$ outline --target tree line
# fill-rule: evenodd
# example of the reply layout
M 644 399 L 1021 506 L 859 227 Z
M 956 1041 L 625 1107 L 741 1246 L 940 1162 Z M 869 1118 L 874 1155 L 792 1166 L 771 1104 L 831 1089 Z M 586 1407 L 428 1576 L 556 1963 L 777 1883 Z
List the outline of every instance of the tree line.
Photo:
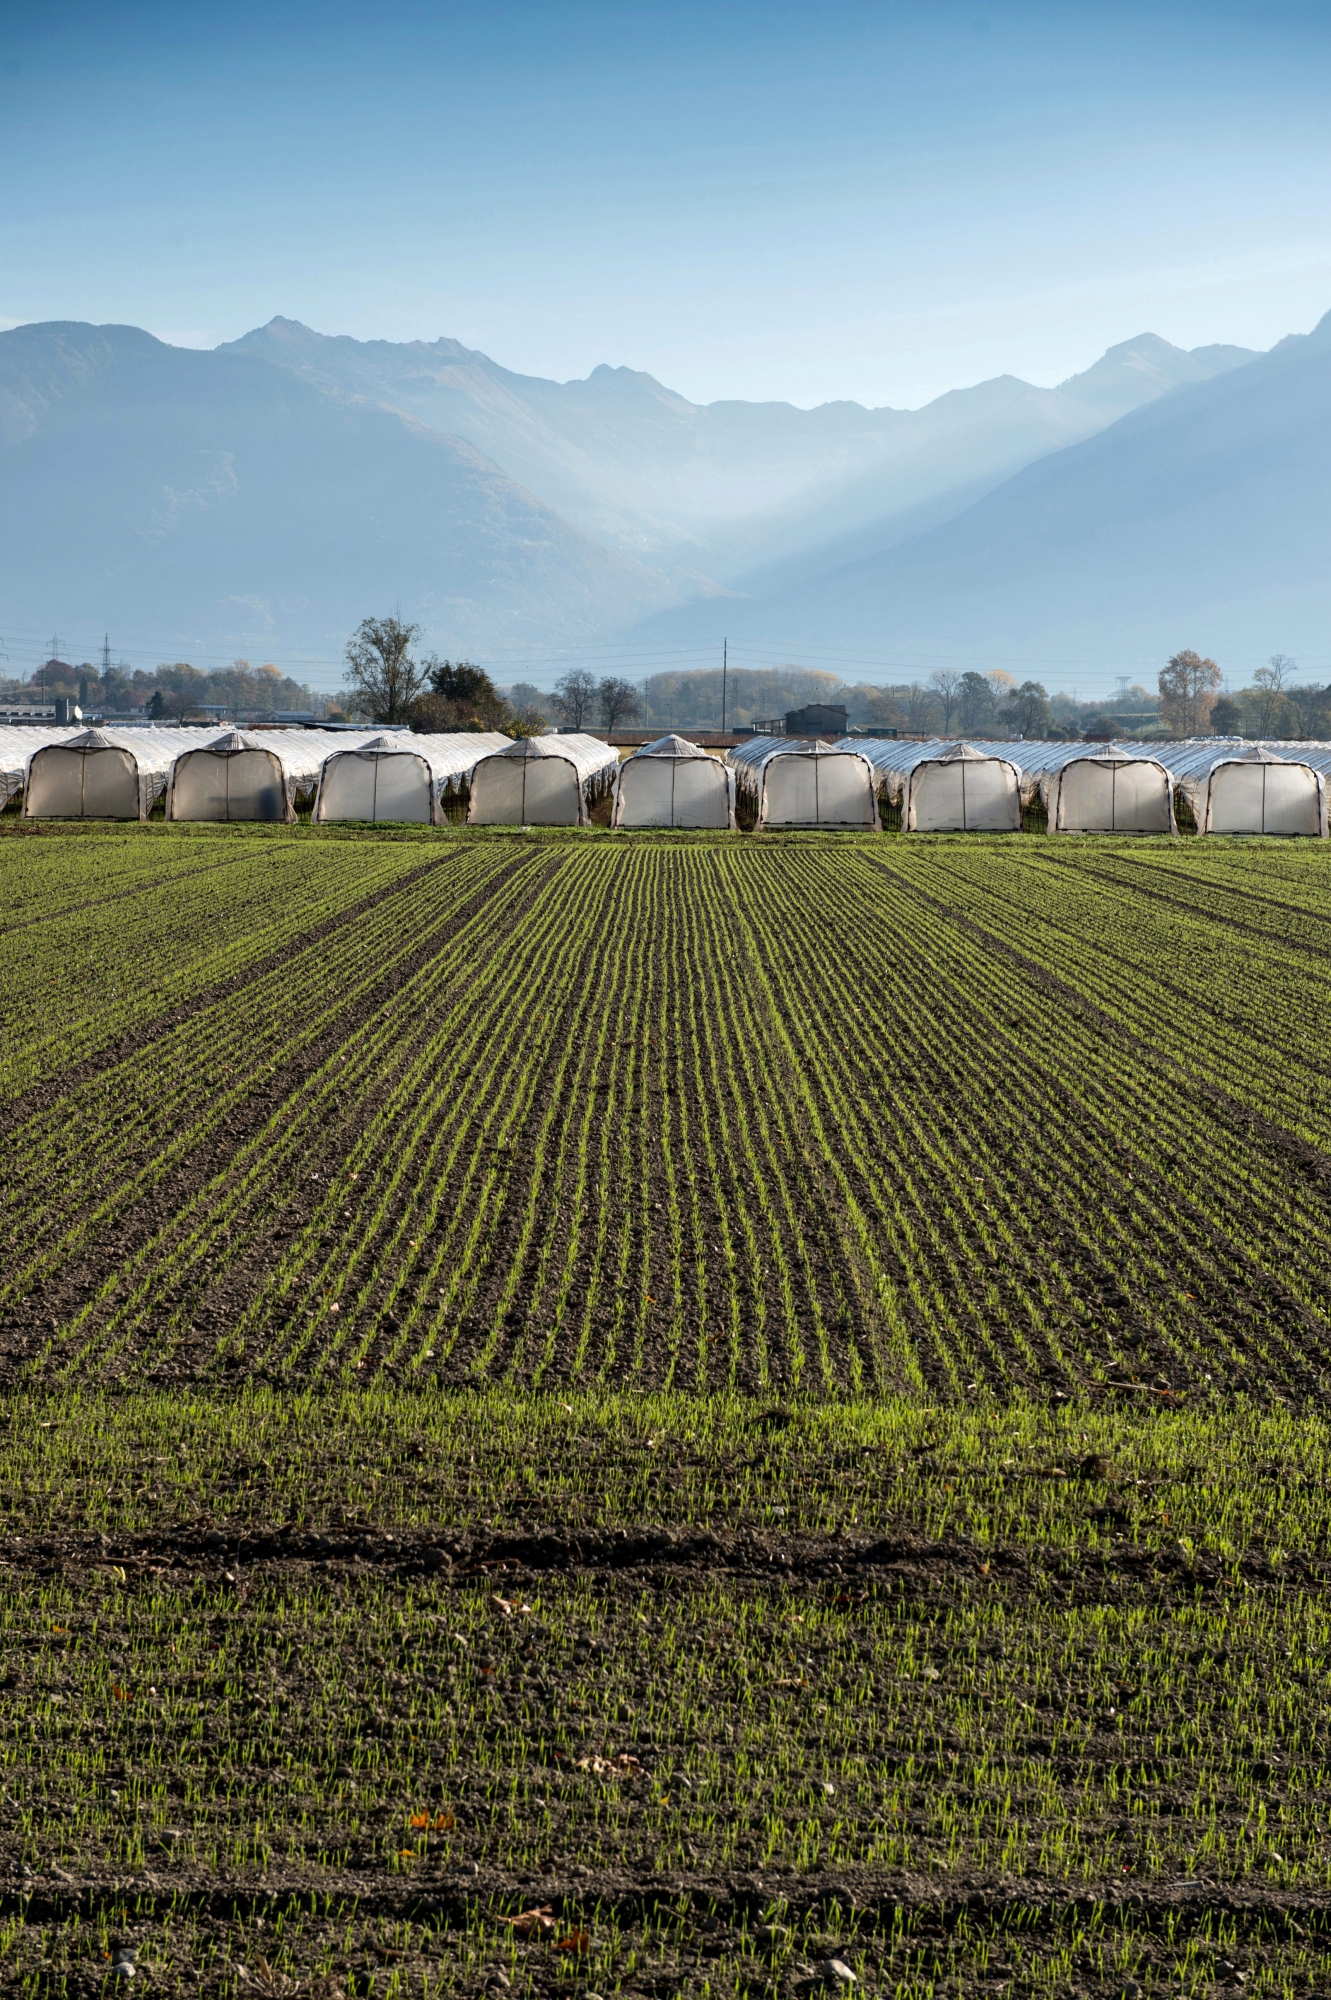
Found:
M 1169 657 L 1153 694 L 1138 683 L 1113 700 L 1080 704 L 1031 677 L 1021 680 L 1002 670 L 934 669 L 926 679 L 894 687 L 848 686 L 832 674 L 805 669 L 737 670 L 730 676 L 731 721 L 751 721 L 812 699 L 844 702 L 853 725 L 893 728 L 906 735 L 1074 739 L 1086 734 L 1239 735 L 1265 737 L 1331 735 L 1331 688 L 1298 688 L 1296 661 L 1278 653 L 1254 674 L 1251 687 L 1226 695 L 1217 662 L 1188 648 Z M 697 726 L 722 701 L 719 670 L 650 676 L 642 690 L 618 675 L 598 678 L 584 668 L 567 671 L 548 695 L 525 683 L 500 691 L 486 672 L 474 663 L 416 656 L 420 628 L 395 618 L 365 619 L 346 647 L 348 690 L 341 700 L 345 713 L 428 731 L 496 729 L 515 735 L 542 733 L 553 720 L 575 729 L 598 726 L 612 733 L 644 716 L 650 727 Z

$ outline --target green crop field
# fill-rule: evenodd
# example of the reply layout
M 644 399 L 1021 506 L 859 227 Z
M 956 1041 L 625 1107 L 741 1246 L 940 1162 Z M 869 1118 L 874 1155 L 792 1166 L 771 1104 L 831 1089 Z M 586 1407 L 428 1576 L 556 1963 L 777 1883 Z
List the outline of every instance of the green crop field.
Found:
M 0 1808 L 0 1986 L 27 1994 L 497 1994 L 789 1996 L 855 1982 L 865 1995 L 1317 1994 L 1331 1988 L 1328 1533 L 1331 1529 L 1331 857 L 1317 843 L 346 831 L 84 826 L 0 831 L 0 1119 Z

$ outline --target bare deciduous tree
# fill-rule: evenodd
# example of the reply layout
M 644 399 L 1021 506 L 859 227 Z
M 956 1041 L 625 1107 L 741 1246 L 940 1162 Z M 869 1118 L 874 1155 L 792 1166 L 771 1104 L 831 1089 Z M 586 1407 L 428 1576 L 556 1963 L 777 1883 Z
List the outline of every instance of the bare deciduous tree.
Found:
M 1186 649 L 1172 657 L 1159 675 L 1160 715 L 1166 727 L 1182 736 L 1194 736 L 1206 730 L 1222 677 L 1221 671 L 1213 660 L 1201 656 L 1191 649 Z
M 1285 691 L 1298 669 L 1296 661 L 1289 656 L 1277 654 L 1270 657 L 1266 665 L 1255 672 L 1253 678 L 1255 688 L 1259 690 L 1254 720 L 1258 737 L 1264 738 L 1272 735 L 1287 706 Z
M 936 695 L 917 681 L 909 684 L 905 694 L 906 714 L 908 733 L 914 735 L 922 734 L 931 724 L 936 714 Z
M 597 693 L 602 722 L 607 732 L 612 732 L 622 723 L 630 722 L 638 716 L 640 699 L 638 689 L 626 679 L 609 675 L 600 681 Z
M 553 705 L 563 721 L 575 730 L 581 730 L 590 714 L 597 691 L 597 685 L 593 676 L 584 669 L 572 669 L 564 674 L 555 684 L 553 695 Z
M 935 668 L 929 675 L 930 686 L 936 691 L 942 709 L 942 733 L 946 736 L 950 731 L 954 709 L 958 706 L 959 692 L 963 676 L 959 669 Z
M 346 646 L 349 688 L 358 706 L 365 710 L 374 723 L 403 722 L 425 683 L 425 670 L 412 659 L 410 649 L 419 635 L 419 626 L 404 624 L 397 616 L 364 620 Z

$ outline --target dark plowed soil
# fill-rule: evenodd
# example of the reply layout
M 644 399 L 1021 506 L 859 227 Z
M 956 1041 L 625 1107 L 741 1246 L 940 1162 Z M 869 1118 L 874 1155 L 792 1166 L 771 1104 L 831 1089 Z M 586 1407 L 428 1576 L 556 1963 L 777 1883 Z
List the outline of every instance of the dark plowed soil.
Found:
M 972 1544 L 960 1539 L 930 1541 L 903 1531 L 887 1537 L 788 1534 L 672 1527 L 467 1536 L 336 1528 L 315 1530 L 281 1526 L 270 1529 L 119 1535 L 7 1536 L 0 1557 L 0 1572 L 73 1576 L 116 1564 L 133 1574 L 187 1576 L 205 1583 L 254 1581 L 265 1575 L 298 1576 L 312 1571 L 342 1578 L 373 1572 L 396 1581 L 429 1576 L 450 1584 L 495 1577 L 517 1587 L 553 1574 L 569 1578 L 620 1575 L 648 1588 L 668 1587 L 672 1580 L 720 1576 L 849 1589 L 894 1576 L 928 1589 L 989 1579 L 1023 1589 L 1039 1587 L 1070 1603 L 1100 1603 L 1124 1586 L 1214 1588 L 1220 1583 L 1319 1590 L 1331 1584 L 1331 1556 L 1320 1563 L 1293 1551 L 1276 1566 L 1252 1552 L 1226 1560 L 1167 1547 L 1145 1551 L 1129 1544 L 1069 1558 L 1061 1551 Z

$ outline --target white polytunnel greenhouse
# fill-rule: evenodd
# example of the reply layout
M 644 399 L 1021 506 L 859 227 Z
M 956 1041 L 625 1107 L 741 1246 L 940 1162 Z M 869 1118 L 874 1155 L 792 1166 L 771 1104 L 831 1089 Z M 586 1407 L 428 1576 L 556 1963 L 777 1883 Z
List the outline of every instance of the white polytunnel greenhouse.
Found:
M 1157 757 L 1130 745 L 1042 742 L 1014 744 L 1008 753 L 1020 769 L 1024 799 L 1029 800 L 1037 790 L 1047 812 L 1050 833 L 1176 834 L 1171 774 Z
M 720 830 L 735 829 L 735 771 L 693 742 L 675 735 L 667 735 L 643 746 L 623 762 L 616 777 L 612 827 L 669 827 Z
M 871 739 L 861 745 L 879 781 L 885 785 L 888 805 L 900 809 L 902 831 L 1019 832 L 1022 822 L 1022 790 L 1020 772 L 1010 756 L 963 742 L 939 740 L 921 743 Z M 858 739 L 842 739 L 844 748 Z
M 173 765 L 183 749 L 213 739 L 215 730 L 134 728 L 89 729 L 66 734 L 62 741 L 47 741 L 31 755 L 22 809 L 26 817 L 146 819 L 165 791 Z
M 182 749 L 173 767 L 166 802 L 166 818 L 178 821 L 294 821 L 299 807 L 313 797 L 329 744 L 328 734 L 317 730 L 289 729 L 246 731 L 231 729 L 211 735 L 205 742 Z
M 445 799 L 462 791 L 479 759 L 505 748 L 511 739 L 499 732 L 474 732 L 380 735 L 362 743 L 338 747 L 324 761 L 312 818 L 317 822 L 341 821 L 443 823 Z
M 1157 746 L 1155 752 L 1189 805 L 1198 834 L 1267 834 L 1326 838 L 1328 828 L 1324 775 L 1304 753 L 1304 745 L 1289 743 L 1278 752 L 1265 745 L 1211 738 Z
M 815 739 L 753 738 L 728 752 L 739 789 L 756 807 L 756 827 L 859 829 L 877 828 L 876 786 L 872 767 L 860 748 L 837 747 Z
M 570 734 L 519 739 L 477 761 L 471 773 L 468 825 L 586 825 L 591 806 L 611 788 L 619 763 L 618 754 L 606 743 L 586 734 Z

